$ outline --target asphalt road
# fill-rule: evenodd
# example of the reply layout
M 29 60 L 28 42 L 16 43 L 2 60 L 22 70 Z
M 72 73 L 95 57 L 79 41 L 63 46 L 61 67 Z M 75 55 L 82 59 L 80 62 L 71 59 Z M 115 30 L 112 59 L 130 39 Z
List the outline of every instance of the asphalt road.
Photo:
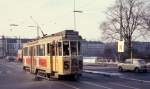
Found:
M 117 77 L 119 74 L 119 77 L 128 79 L 132 80 L 136 80 L 140 81 L 141 80 L 145 81 L 150 82 L 150 68 L 148 68 L 148 73 L 144 73 L 140 72 L 141 73 L 136 73 L 132 71 L 118 72 L 118 70 L 117 66 L 110 66 L 112 67 L 106 66 L 107 67 L 99 66 L 84 66 L 84 68 L 85 70 L 96 71 L 104 72 L 112 74 L 115 74 L 115 72 Z
M 12 63 L 14 62 L 6 63 L 8 62 L 4 63 L 0 62 L 0 89 L 150 89 L 150 83 L 148 82 L 143 82 L 135 80 L 131 80 L 125 79 L 115 76 L 109 77 L 111 76 L 105 76 L 97 74 L 87 73 L 83 73 L 83 76 L 82 76 L 80 81 L 76 81 L 62 80 L 56 80 L 50 81 L 46 80 L 38 81 L 33 80 L 34 76 L 31 74 L 23 71 L 21 65 L 22 64 Z M 97 71 L 102 71 L 99 69 L 97 69 Z M 127 74 L 128 76 L 128 73 Z

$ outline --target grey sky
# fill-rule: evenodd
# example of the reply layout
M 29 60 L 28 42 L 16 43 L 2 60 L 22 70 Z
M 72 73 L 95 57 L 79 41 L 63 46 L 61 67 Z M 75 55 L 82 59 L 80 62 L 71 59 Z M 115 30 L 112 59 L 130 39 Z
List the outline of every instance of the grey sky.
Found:
M 73 0 L 0 0 L 0 24 L 1 22 L 0 29 L 0 35 L 14 36 L 29 37 L 36 37 L 36 30 L 31 30 L 36 28 L 32 28 L 26 27 L 30 25 L 35 25 L 31 19 L 30 18 L 31 15 L 40 25 L 45 33 L 50 34 L 67 29 L 73 29 Z M 104 21 L 105 17 L 104 11 L 105 11 L 107 7 L 111 6 L 115 1 L 116 0 L 76 0 L 76 10 L 81 10 L 84 12 L 82 13 L 78 13 L 76 14 L 77 18 L 77 29 L 83 37 L 84 38 L 91 39 L 89 40 L 93 39 L 95 40 L 100 38 L 99 24 L 103 21 Z M 11 27 L 10 24 L 17 24 L 20 26 L 16 27 Z M 11 30 L 8 29 L 13 29 Z

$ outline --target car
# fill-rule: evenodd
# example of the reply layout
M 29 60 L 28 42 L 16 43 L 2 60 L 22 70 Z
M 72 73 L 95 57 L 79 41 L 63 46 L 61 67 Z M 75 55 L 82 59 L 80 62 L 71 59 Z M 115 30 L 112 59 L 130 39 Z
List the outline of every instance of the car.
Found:
M 147 65 L 144 59 L 126 59 L 124 63 L 118 63 L 118 70 L 121 72 L 126 70 L 130 71 L 141 72 L 139 71 L 147 72 Z
M 7 56 L 6 59 L 8 62 L 14 62 L 16 59 L 16 57 L 14 56 Z

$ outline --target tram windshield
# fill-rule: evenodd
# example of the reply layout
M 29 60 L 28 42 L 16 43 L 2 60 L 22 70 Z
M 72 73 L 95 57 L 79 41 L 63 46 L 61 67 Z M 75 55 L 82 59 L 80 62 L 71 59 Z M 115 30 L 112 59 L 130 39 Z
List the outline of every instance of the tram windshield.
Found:
M 79 55 L 80 43 L 77 41 L 64 41 L 63 44 L 63 54 L 64 56 L 75 55 Z

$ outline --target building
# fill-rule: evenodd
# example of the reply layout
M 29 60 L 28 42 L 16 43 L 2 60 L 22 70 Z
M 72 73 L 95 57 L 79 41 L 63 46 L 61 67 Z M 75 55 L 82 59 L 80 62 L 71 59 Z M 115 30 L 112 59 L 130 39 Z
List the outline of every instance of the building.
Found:
M 134 42 L 133 45 L 134 49 L 136 49 L 136 51 L 143 52 L 147 53 L 145 54 L 150 53 L 150 42 Z
M 18 49 L 22 48 L 24 42 L 25 43 L 29 41 L 33 39 L 28 39 L 22 38 L 24 39 L 10 37 L 6 37 L 2 36 L 0 39 L 0 58 L 2 58 L 8 56 L 16 56 L 18 51 Z
M 149 57 L 148 56 L 150 57 L 150 42 L 133 42 L 133 52 L 137 54 L 137 56 Z
M 105 44 L 99 41 L 89 41 L 83 40 L 81 43 L 81 54 L 84 56 L 102 56 L 105 48 Z
M 119 55 L 117 51 L 117 44 L 116 42 L 108 43 L 103 43 L 99 41 L 87 41 L 85 40 L 81 42 L 81 52 L 84 57 L 99 57 L 103 59 L 110 59 L 115 60 L 119 59 Z M 149 61 L 150 56 L 150 42 L 132 42 L 132 56 L 136 58 L 141 58 L 148 59 L 149 62 L 150 60 Z M 128 54 L 127 56 L 127 49 L 125 46 L 125 53 L 124 51 L 121 55 L 121 58 L 127 58 Z

